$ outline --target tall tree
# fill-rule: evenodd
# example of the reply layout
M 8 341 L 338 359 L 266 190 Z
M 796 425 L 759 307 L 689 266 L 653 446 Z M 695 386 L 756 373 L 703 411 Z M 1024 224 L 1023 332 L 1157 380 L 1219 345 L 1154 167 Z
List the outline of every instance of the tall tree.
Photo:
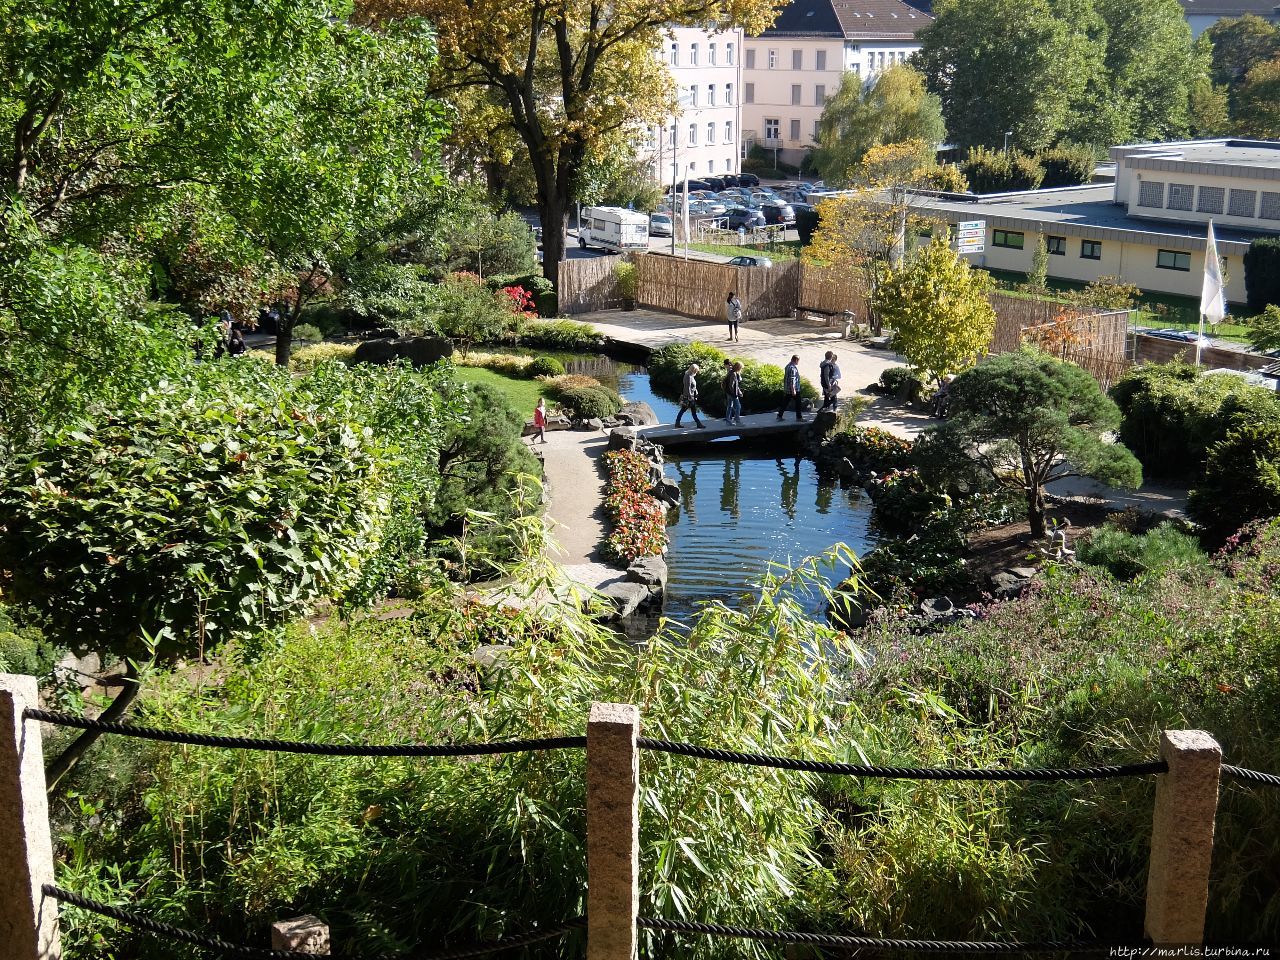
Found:
M 1240 134 L 1261 139 L 1271 139 L 1280 138 L 1280 56 L 1272 60 L 1258 64 L 1250 69 L 1235 93 L 1233 128 Z
M 963 146 L 1003 146 L 1006 131 L 1011 132 L 1013 143 L 1025 150 L 1041 149 L 1054 143 L 1072 120 L 1076 106 L 1084 98 L 1090 76 L 1088 61 L 1099 53 L 1072 26 L 1057 16 L 1051 0 L 939 0 L 934 5 L 935 20 L 921 35 L 922 47 L 917 56 L 930 90 L 939 95 L 952 141 Z
M 946 135 L 939 98 L 926 90 L 923 75 L 907 65 L 897 65 L 880 74 L 871 86 L 865 86 L 859 74 L 845 72 L 836 94 L 826 102 L 819 124 L 819 147 L 814 151 L 813 164 L 828 185 L 846 186 L 853 180 L 868 151 L 879 145 L 918 140 L 931 145 L 941 143 Z
M 1212 78 L 1214 82 L 1234 88 L 1242 82 L 1246 74 L 1255 66 L 1280 56 L 1280 27 L 1254 14 L 1247 14 L 1237 18 L 1225 18 L 1216 22 L 1205 31 L 1205 35 L 1212 44 Z
M 439 90 L 479 88 L 492 90 L 504 103 L 533 168 L 544 243 L 544 274 L 555 283 L 564 253 L 569 210 L 579 192 L 590 145 L 610 132 L 641 122 L 660 123 L 673 107 L 668 74 L 654 55 L 664 29 L 671 26 L 744 27 L 749 33 L 762 31 L 773 19 L 779 0 L 534 0 L 514 5 L 503 0 L 359 0 L 363 15 L 378 20 L 418 13 L 432 21 L 440 36 Z

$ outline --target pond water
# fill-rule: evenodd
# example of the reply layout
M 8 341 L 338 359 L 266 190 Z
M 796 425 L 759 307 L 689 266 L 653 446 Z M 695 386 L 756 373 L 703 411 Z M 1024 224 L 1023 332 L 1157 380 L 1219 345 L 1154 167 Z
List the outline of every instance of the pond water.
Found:
M 702 451 L 667 455 L 667 475 L 681 486 L 681 503 L 669 514 L 669 580 L 664 613 L 684 621 L 709 599 L 733 603 L 775 563 L 788 563 L 819 554 L 841 541 L 861 556 L 876 544 L 871 525 L 871 503 L 858 488 L 842 489 L 836 484 L 820 482 L 814 464 L 783 451 L 719 442 Z M 627 400 L 647 402 L 664 422 L 673 421 L 678 405 L 654 395 L 644 368 L 593 359 L 592 364 L 613 365 L 615 371 L 603 377 L 593 369 L 574 370 L 605 380 L 616 376 L 619 393 Z M 819 595 L 801 598 L 811 613 L 822 613 L 824 605 Z M 828 581 L 836 583 L 848 570 L 827 570 Z

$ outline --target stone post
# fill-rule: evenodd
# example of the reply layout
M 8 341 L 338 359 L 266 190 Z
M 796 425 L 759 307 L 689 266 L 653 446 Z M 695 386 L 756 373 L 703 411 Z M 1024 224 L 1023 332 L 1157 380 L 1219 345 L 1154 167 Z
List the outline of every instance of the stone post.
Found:
M 637 920 L 639 903 L 639 710 L 631 704 L 592 703 L 587 731 L 588 960 L 633 960 L 637 953 Z
M 40 727 L 37 722 L 22 719 L 26 707 L 38 707 L 38 687 L 35 677 L 0 674 L 0 956 L 8 960 L 61 960 L 57 901 L 43 894 L 42 885 L 54 883 L 53 854 L 49 822 Z
M 1155 946 L 1203 944 L 1222 751 L 1210 733 L 1194 730 L 1162 731 L 1161 756 L 1169 764 L 1169 771 L 1157 780 L 1146 899 L 1145 932 Z
M 271 949 L 323 956 L 330 956 L 330 933 L 328 925 L 313 915 L 304 915 L 293 919 L 276 922 L 271 926 Z

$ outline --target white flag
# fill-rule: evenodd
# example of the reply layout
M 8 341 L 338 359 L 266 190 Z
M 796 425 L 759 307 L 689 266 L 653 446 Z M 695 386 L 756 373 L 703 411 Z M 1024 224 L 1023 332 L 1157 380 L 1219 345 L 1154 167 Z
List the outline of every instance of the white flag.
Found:
M 1203 320 L 1215 326 L 1225 318 L 1225 304 L 1223 282 L 1212 222 L 1209 222 L 1205 254 L 1204 278 L 1201 298 L 1200 309 Z

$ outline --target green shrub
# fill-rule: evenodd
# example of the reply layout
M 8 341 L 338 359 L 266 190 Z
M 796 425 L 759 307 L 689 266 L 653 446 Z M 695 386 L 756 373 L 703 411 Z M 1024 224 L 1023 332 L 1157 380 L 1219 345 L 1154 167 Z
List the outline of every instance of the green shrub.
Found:
M 1255 386 L 1232 374 L 1203 375 L 1197 368 L 1181 363 L 1144 365 L 1131 370 L 1112 387 L 1110 394 L 1120 408 L 1123 418 L 1118 438 L 1131 449 L 1149 473 L 1156 476 L 1185 477 L 1197 475 L 1203 467 L 1209 445 L 1224 438 L 1236 416 L 1250 410 L 1250 416 L 1280 416 L 1280 399 L 1271 391 Z
M 990 150 L 982 146 L 971 149 L 966 160 L 960 167 L 968 181 L 972 192 L 980 194 L 1033 190 L 1040 186 L 1046 175 L 1045 168 L 1039 164 L 1035 158 L 1015 150 L 1007 152 Z
M 290 367 L 299 370 L 309 370 L 322 363 L 334 361 L 347 365 L 352 363 L 357 346 L 353 344 L 344 344 L 324 342 L 307 345 L 292 353 L 290 359 Z
M 583 420 L 596 418 L 605 419 L 615 416 L 622 409 L 623 401 L 617 393 L 604 386 L 572 388 L 559 392 L 558 400 L 562 407 L 568 411 L 573 418 Z
M 324 334 L 314 325 L 307 323 L 302 323 L 294 327 L 292 335 L 294 339 L 303 341 L 307 343 L 318 343 L 324 340 Z
M 1242 415 L 1224 437 L 1209 448 L 1202 479 L 1191 492 L 1188 502 L 1189 514 L 1208 529 L 1211 539 L 1222 540 L 1250 521 L 1280 516 L 1280 414 L 1263 417 Z
M 452 362 L 457 366 L 477 367 L 491 370 L 511 378 L 523 378 L 535 376 L 528 370 L 534 361 L 530 358 L 522 355 L 480 352 L 473 351 L 464 356 L 455 355 Z
M 539 316 L 545 318 L 554 318 L 557 313 L 557 296 L 554 286 L 540 273 L 523 273 L 521 274 L 506 274 L 489 277 L 487 283 L 495 290 L 513 286 L 521 287 L 532 296 Z
M 635 264 L 620 260 L 615 266 L 614 270 L 619 294 L 624 301 L 634 301 L 638 295 L 639 283 L 638 273 Z
M 555 377 L 565 374 L 564 365 L 556 358 L 548 356 L 538 356 L 524 368 L 524 375 L 529 378 L 544 377 Z
M 1111 575 L 1120 580 L 1131 580 L 1148 573 L 1161 574 L 1174 565 L 1206 564 L 1208 559 L 1199 546 L 1198 541 L 1175 524 L 1166 522 L 1145 534 L 1135 534 L 1110 526 L 1101 527 L 1077 546 L 1077 558 L 1080 562 L 1106 569 Z
M 43 678 L 48 676 L 52 671 L 57 659 L 57 651 L 53 644 L 47 642 L 39 628 L 29 624 L 20 624 L 14 621 L 13 611 L 0 602 L 0 673 L 24 674 Z
M 1050 188 L 1083 185 L 1091 182 L 1097 165 L 1093 149 L 1087 146 L 1071 145 L 1064 145 L 1043 151 L 1036 155 L 1035 160 L 1043 167 L 1045 172 L 1040 186 L 1046 189 Z
M 651 354 L 649 362 L 650 381 L 655 392 L 669 399 L 678 400 L 682 391 L 683 375 L 690 363 L 697 362 L 701 369 L 698 379 L 701 407 L 712 414 L 722 415 L 726 407 L 723 389 L 723 365 L 726 355 L 716 348 L 699 342 L 667 344 Z M 784 375 L 782 367 L 746 360 L 742 363 L 743 413 L 757 413 L 779 408 L 782 398 Z M 812 383 L 802 377 L 801 396 L 815 402 L 819 395 Z
M 816 209 L 802 209 L 796 211 L 796 227 L 801 245 L 806 246 L 810 244 L 813 235 L 819 224 L 819 216 Z
M 569 352 L 591 352 L 597 350 L 603 345 L 604 335 L 589 324 L 563 319 L 534 321 L 520 324 L 517 332 L 519 343 L 523 346 Z
M 1280 237 L 1265 236 L 1253 239 L 1244 257 L 1246 295 L 1248 309 L 1254 313 L 1260 313 L 1269 305 L 1280 304 Z
M 879 382 L 884 393 L 896 397 L 899 401 L 912 404 L 919 403 L 923 398 L 926 389 L 922 380 L 915 374 L 911 368 L 904 366 L 888 367 L 882 371 Z

